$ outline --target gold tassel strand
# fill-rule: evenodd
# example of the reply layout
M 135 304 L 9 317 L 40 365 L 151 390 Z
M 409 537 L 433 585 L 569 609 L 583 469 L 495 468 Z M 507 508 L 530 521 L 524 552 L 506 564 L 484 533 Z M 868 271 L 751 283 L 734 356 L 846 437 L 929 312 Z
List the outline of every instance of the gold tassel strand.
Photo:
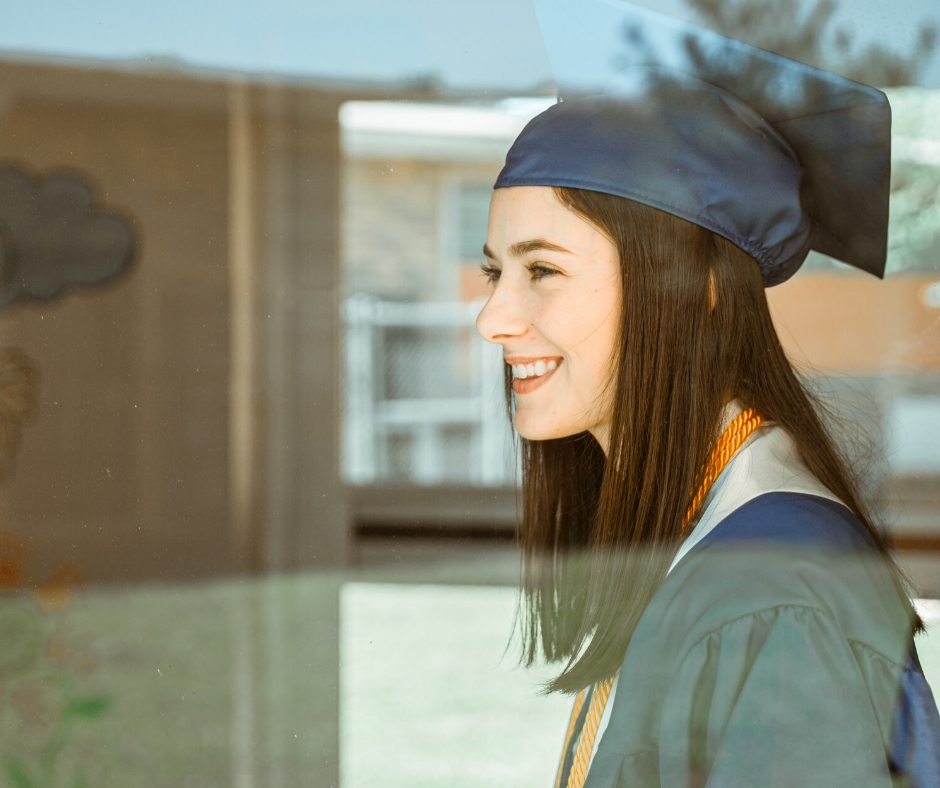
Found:
M 578 744 L 576 753 L 567 784 L 568 788 L 574 786 L 581 787 L 585 782 L 590 763 L 590 759 L 599 725 L 614 682 L 614 677 L 597 683 L 590 702 L 589 709 Z
M 571 739 L 573 735 L 577 720 L 580 715 L 587 689 L 582 689 L 576 696 L 563 748 L 561 761 L 559 765 L 556 779 L 555 788 L 561 788 L 561 782 L 565 759 Z

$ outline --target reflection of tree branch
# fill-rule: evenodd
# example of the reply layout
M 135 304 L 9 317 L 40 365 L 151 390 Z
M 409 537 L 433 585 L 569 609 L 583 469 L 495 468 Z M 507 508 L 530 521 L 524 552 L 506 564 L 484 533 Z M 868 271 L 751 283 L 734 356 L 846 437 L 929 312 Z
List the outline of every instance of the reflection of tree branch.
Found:
M 852 79 L 881 87 L 915 84 L 937 44 L 937 29 L 929 25 L 922 27 L 916 46 L 908 53 L 901 54 L 889 51 L 879 44 L 872 44 L 860 52 L 852 53 L 854 41 L 852 34 L 844 28 L 830 29 L 837 6 L 835 0 L 818 0 L 806 16 L 799 0 L 775 0 L 774 4 L 761 0 L 687 0 L 706 26 L 718 32 L 784 56 L 837 73 Z
M 623 33 L 624 49 L 617 55 L 614 65 L 625 70 L 637 65 L 664 67 L 664 71 L 653 70 L 642 74 L 646 87 L 656 94 L 655 85 L 661 81 L 672 82 L 674 68 L 720 87 L 747 103 L 756 96 L 771 97 L 778 107 L 787 106 L 787 113 L 794 117 L 813 112 L 831 88 L 807 71 L 781 69 L 776 59 L 754 57 L 751 52 L 738 46 L 736 41 L 719 40 L 693 32 L 686 33 L 678 42 L 681 59 L 676 61 L 676 52 L 649 34 L 642 24 L 627 23 Z M 755 9 L 764 10 L 759 6 L 752 6 L 733 16 L 723 11 L 730 24 L 737 24 L 738 19 L 757 19 Z M 803 45 L 814 40 L 814 33 L 806 33 L 800 40 Z M 690 0 L 690 2 L 712 2 L 712 0 Z M 822 0 L 820 6 L 826 5 L 828 0 Z M 763 49 L 774 50 L 766 44 Z M 725 31 L 714 31 L 726 36 Z

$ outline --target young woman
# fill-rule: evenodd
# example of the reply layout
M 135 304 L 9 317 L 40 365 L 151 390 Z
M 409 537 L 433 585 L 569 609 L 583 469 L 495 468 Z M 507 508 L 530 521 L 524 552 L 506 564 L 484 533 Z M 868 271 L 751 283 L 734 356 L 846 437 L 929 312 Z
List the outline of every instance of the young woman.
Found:
M 940 719 L 912 647 L 915 616 L 895 566 L 851 475 L 779 343 L 763 289 L 790 276 L 814 247 L 871 271 L 884 266 L 888 107 L 881 93 L 787 61 L 775 67 L 796 70 L 806 101 L 781 109 L 765 83 L 746 99 L 716 78 L 645 69 L 628 92 L 563 101 L 530 122 L 511 149 L 492 198 L 484 268 L 494 289 L 477 322 L 483 338 L 503 346 L 514 423 L 523 447 L 523 631 L 528 660 L 542 656 L 563 666 L 549 689 L 577 694 L 558 774 L 558 786 L 844 786 L 939 785 Z

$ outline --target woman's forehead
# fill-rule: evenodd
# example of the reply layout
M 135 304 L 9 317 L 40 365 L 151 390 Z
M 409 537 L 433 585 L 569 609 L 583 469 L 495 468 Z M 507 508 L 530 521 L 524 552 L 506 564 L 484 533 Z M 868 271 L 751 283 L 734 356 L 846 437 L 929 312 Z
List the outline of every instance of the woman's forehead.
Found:
M 588 254 L 596 244 L 600 232 L 582 217 L 562 204 L 558 199 L 552 187 L 531 186 L 496 189 L 491 202 L 487 242 L 488 251 L 498 256 L 507 255 L 517 257 L 536 249 L 552 251 L 551 244 L 574 254 Z

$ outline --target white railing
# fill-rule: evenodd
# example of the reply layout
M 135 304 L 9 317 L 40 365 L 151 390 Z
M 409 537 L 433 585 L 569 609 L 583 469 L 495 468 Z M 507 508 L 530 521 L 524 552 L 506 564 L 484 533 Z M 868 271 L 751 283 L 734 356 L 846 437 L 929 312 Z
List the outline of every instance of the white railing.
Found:
M 446 483 L 499 486 L 513 483 L 515 463 L 511 432 L 506 414 L 501 349 L 481 339 L 472 328 L 483 303 L 408 303 L 386 302 L 359 294 L 343 304 L 346 364 L 343 463 L 345 479 L 353 484 L 371 484 L 397 481 L 424 485 Z

